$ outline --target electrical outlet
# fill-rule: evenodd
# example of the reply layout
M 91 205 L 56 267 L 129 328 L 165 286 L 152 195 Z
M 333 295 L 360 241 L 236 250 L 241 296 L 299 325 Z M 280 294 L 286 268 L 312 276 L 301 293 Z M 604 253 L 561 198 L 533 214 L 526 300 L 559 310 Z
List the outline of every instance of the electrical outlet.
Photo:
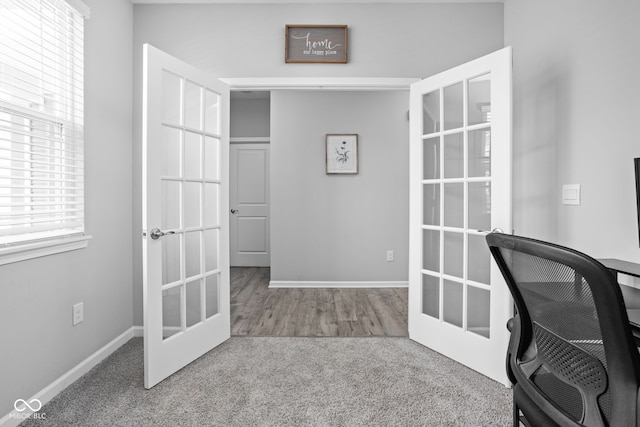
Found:
M 73 326 L 77 325 L 83 321 L 83 302 L 80 302 L 80 303 L 73 305 Z
M 388 250 L 386 254 L 386 261 L 391 262 L 389 261 L 394 261 L 394 251 L 392 250 Z

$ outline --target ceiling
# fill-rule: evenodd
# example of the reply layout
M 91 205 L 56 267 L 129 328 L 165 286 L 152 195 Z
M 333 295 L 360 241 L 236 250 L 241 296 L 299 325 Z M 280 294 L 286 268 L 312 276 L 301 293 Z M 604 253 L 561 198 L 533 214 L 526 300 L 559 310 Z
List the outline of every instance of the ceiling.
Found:
M 375 3 L 384 4 L 421 3 L 503 3 L 507 0 L 130 0 L 134 4 L 244 4 L 335 4 L 344 4 L 348 3 L 357 4 Z

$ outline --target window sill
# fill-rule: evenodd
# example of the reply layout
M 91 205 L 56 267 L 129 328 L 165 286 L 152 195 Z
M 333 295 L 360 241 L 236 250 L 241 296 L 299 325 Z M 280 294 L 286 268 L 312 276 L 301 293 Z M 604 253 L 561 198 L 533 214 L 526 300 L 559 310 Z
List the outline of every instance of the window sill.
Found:
M 82 236 L 65 237 L 13 246 L 0 248 L 0 265 L 8 264 L 69 251 L 87 248 L 91 236 Z

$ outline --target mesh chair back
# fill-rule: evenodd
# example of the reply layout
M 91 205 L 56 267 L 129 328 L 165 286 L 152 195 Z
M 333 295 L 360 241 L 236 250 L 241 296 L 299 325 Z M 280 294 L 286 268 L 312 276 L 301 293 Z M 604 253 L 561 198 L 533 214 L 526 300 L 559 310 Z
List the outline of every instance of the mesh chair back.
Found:
M 512 341 L 510 368 L 521 387 L 542 408 L 548 408 L 547 415 L 554 419 L 566 418 L 566 421 L 589 425 L 609 425 L 619 417 L 615 410 L 632 411 L 635 426 L 636 400 L 623 395 L 630 390 L 637 398 L 639 357 L 633 341 L 619 287 L 612 273 L 590 257 L 570 249 L 547 243 L 519 237 L 494 233 L 487 236 L 487 242 L 507 282 L 515 302 L 519 318 L 518 338 Z M 630 377 L 621 383 L 616 382 L 621 375 Z

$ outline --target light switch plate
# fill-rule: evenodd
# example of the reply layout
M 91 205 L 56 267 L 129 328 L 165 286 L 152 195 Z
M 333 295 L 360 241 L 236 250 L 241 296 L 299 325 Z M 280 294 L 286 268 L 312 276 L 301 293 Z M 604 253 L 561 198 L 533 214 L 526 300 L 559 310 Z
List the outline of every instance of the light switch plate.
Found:
M 73 305 L 73 326 L 77 325 L 83 321 L 83 302 L 80 302 L 80 303 Z
M 562 186 L 562 201 L 564 205 L 581 205 L 581 191 L 580 184 L 566 184 Z

